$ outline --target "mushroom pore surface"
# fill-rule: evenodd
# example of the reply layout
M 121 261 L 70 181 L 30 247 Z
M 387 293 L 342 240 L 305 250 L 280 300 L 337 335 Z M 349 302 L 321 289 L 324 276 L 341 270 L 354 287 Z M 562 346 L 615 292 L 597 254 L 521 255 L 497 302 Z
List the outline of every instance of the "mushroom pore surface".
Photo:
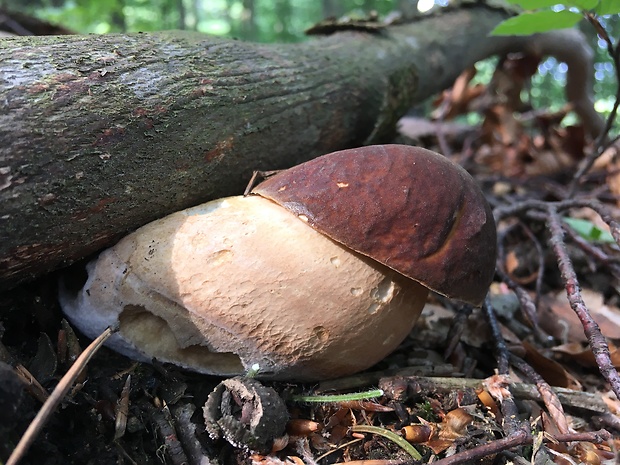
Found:
M 78 291 L 61 284 L 61 306 L 72 322 L 85 334 L 94 337 L 109 325 L 120 322 L 120 331 L 113 336 L 112 347 L 129 356 L 147 361 L 155 358 L 201 372 L 226 376 L 241 373 L 254 364 L 259 363 L 259 377 L 305 381 L 341 376 L 367 368 L 392 352 L 411 330 L 425 303 L 427 291 L 423 286 L 364 256 L 352 251 L 311 228 L 295 215 L 270 200 L 256 196 L 221 199 L 179 212 L 145 226 L 125 238 L 87 265 L 88 279 Z

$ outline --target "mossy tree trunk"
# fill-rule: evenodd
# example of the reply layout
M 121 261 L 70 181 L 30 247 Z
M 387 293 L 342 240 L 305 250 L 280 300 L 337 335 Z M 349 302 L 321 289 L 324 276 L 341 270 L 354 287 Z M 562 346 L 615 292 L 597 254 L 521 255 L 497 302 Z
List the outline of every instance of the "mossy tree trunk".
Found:
M 386 28 L 378 33 L 343 31 L 301 44 L 268 45 L 216 39 L 193 33 L 171 32 L 151 34 L 92 36 L 29 37 L 2 40 L 0 49 L 0 287 L 6 287 L 78 260 L 113 242 L 123 234 L 154 219 L 213 198 L 241 193 L 253 170 L 285 168 L 324 153 L 367 143 L 387 141 L 399 117 L 413 104 L 450 85 L 463 69 L 493 52 L 503 39 L 487 38 L 488 31 L 509 14 L 503 9 L 476 4 L 450 9 L 429 18 Z

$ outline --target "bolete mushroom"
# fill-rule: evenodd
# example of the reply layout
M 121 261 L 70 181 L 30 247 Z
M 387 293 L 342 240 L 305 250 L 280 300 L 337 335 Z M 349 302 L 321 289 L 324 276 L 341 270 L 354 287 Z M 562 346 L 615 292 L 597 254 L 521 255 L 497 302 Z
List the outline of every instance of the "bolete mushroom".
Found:
M 483 300 L 494 273 L 496 234 L 491 210 L 476 183 L 466 171 L 439 154 L 424 149 L 398 145 L 366 147 L 331 153 L 274 175 L 256 187 L 249 196 L 220 199 L 175 213 L 136 230 L 86 266 L 88 277 L 75 288 L 67 278 L 61 283 L 60 302 L 69 319 L 84 333 L 92 338 L 109 325 L 119 323 L 120 331 L 110 339 L 113 348 L 138 360 L 155 358 L 201 372 L 226 376 L 241 373 L 258 363 L 259 377 L 305 381 L 341 376 L 367 368 L 393 351 L 411 330 L 426 301 L 428 290 L 477 305 Z

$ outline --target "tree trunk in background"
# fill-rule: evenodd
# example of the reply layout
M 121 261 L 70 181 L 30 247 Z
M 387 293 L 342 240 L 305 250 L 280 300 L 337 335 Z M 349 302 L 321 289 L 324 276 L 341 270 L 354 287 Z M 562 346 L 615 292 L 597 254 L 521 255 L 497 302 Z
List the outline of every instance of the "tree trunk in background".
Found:
M 291 9 L 290 0 L 274 0 L 275 19 L 277 18 L 276 24 L 275 24 L 277 32 L 281 34 L 280 36 L 284 42 L 292 41 L 290 40 L 295 37 L 291 32 L 291 15 L 292 11 Z
M 178 27 L 181 31 L 186 29 L 186 14 L 184 2 L 183 0 L 176 0 L 176 7 L 178 14 Z
M 125 0 L 117 0 L 115 6 L 110 15 L 110 19 L 112 24 L 122 32 L 126 32 L 127 28 L 126 21 L 126 17 L 124 11 L 125 4 Z
M 268 45 L 220 40 L 189 32 L 124 35 L 15 38 L 0 42 L 0 284 L 4 288 L 76 261 L 117 240 L 121 235 L 161 216 L 214 198 L 242 193 L 252 171 L 285 168 L 328 152 L 364 144 L 389 140 L 397 121 L 411 105 L 450 85 L 458 74 L 476 61 L 511 45 L 511 39 L 487 37 L 488 32 L 509 13 L 480 4 L 471 4 L 448 10 L 413 23 L 389 27 L 380 34 L 345 31 L 302 44 Z
M 254 0 L 243 0 L 243 11 L 241 21 L 241 29 L 242 33 L 241 37 L 245 40 L 255 40 L 257 36 L 257 30 L 255 18 L 255 9 Z
M 322 0 L 322 14 L 323 18 L 339 17 L 343 14 L 341 2 L 337 0 Z
M 191 22 L 191 30 L 198 31 L 198 25 L 200 20 L 201 12 L 201 7 L 199 4 L 199 0 L 191 0 L 191 17 L 193 18 Z M 188 29 L 187 24 L 187 14 L 186 17 L 186 29 Z

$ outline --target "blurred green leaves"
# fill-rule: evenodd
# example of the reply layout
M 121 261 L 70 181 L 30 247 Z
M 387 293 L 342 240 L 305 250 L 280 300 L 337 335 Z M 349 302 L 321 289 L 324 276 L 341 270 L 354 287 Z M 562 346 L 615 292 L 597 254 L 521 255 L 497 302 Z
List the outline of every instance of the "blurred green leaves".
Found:
M 575 26 L 583 17 L 581 14 L 566 10 L 557 11 L 549 10 L 543 10 L 539 11 L 522 13 L 517 16 L 508 19 L 499 24 L 492 32 L 493 35 L 530 35 L 536 33 L 546 32 L 552 30 L 568 28 Z
M 594 10 L 595 13 L 601 16 L 616 14 L 620 14 L 620 0 L 602 0 L 599 4 Z
M 584 219 L 580 219 L 567 217 L 563 217 L 562 220 L 572 228 L 578 235 L 591 242 L 608 243 L 616 243 L 611 233 L 600 228 L 590 221 Z
M 600 16 L 610 15 L 620 13 L 620 0 L 507 0 L 509 4 L 517 5 L 525 11 L 514 17 L 506 20 L 501 23 L 492 31 L 490 35 L 528 35 L 573 27 L 583 18 L 584 13 L 590 11 Z

